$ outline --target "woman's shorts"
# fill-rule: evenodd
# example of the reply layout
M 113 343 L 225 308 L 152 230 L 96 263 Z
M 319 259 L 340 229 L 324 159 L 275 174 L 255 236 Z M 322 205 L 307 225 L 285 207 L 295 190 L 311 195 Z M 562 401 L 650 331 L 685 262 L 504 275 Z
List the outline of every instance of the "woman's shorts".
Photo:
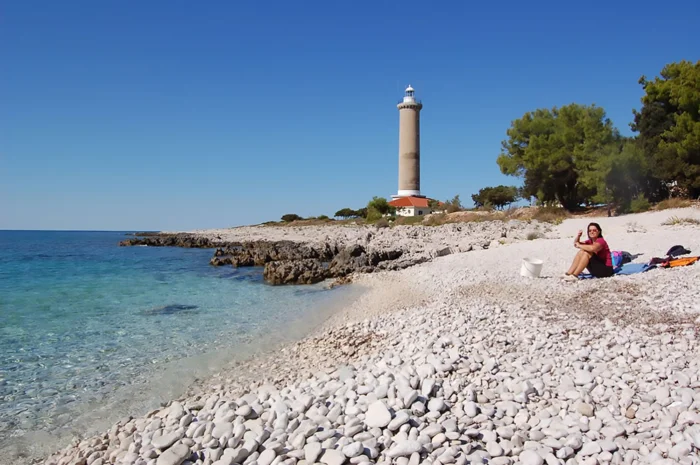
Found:
M 598 256 L 594 254 L 591 258 L 588 264 L 587 268 L 590 274 L 597 278 L 604 278 L 613 276 L 613 268 L 606 265 Z

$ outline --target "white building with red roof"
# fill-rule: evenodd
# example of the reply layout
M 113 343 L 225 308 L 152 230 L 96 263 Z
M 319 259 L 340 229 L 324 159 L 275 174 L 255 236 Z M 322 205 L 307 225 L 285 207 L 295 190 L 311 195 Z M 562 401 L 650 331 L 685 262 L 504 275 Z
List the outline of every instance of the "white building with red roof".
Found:
M 433 211 L 429 205 L 430 199 L 423 197 L 408 196 L 406 197 L 399 197 L 389 202 L 389 205 L 395 207 L 397 216 L 421 216 L 429 214 Z

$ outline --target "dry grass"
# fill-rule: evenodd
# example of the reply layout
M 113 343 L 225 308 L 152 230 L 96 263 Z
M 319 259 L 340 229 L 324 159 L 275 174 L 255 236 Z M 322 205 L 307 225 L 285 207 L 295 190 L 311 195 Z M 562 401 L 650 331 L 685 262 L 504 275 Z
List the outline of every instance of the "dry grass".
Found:
M 676 216 L 672 216 L 662 223 L 662 225 L 669 226 L 696 225 L 694 226 L 700 225 L 700 220 L 695 218 L 687 217 L 683 218 Z
M 365 220 L 362 218 L 357 218 L 342 220 L 336 220 L 331 218 L 325 219 L 310 218 L 308 219 L 297 220 L 289 222 L 277 221 L 271 221 L 262 223 L 263 226 L 278 227 L 292 227 L 315 226 L 350 225 L 361 224 L 365 224 Z
M 437 226 L 445 224 L 455 223 L 520 220 L 525 221 L 532 219 L 559 225 L 563 220 L 572 216 L 565 209 L 552 207 L 519 207 L 502 210 L 467 210 L 450 213 L 436 213 L 426 216 L 406 217 L 398 216 L 391 221 L 391 225 L 414 225 Z M 309 218 L 290 222 L 276 221 L 270 221 L 261 225 L 273 227 L 292 227 L 338 225 L 360 225 L 373 224 L 377 222 L 368 222 L 362 218 L 357 218 L 342 220 L 330 218 L 325 219 Z
M 688 199 L 674 198 L 670 198 L 660 202 L 655 206 L 655 210 L 664 210 L 669 209 L 684 208 L 689 207 L 693 205 L 692 201 Z
M 564 219 L 571 217 L 568 211 L 562 208 L 556 207 L 541 207 L 535 211 L 536 212 L 532 215 L 532 219 L 543 222 L 546 222 L 558 225 L 562 223 Z
M 381 218 L 374 223 L 374 224 L 377 229 L 387 228 L 390 227 L 389 221 L 385 218 Z
M 401 216 L 397 216 L 394 222 L 394 225 L 410 225 L 421 224 L 426 218 L 428 219 L 435 215 L 430 215 L 426 217 L 421 216 L 407 217 Z

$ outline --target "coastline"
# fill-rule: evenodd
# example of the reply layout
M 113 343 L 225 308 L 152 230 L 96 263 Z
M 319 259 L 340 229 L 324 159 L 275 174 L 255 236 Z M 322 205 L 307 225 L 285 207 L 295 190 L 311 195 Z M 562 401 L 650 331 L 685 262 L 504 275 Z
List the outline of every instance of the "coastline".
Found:
M 77 437 L 89 437 L 101 434 L 121 418 L 144 414 L 169 403 L 218 373 L 255 360 L 264 354 L 271 353 L 312 333 L 337 311 L 363 293 L 363 287 L 357 286 L 330 289 L 317 286 L 311 286 L 302 290 L 314 294 L 313 302 L 306 303 L 304 308 L 296 308 L 294 312 L 302 312 L 277 327 L 261 327 L 250 333 L 235 336 L 236 343 L 227 343 L 217 350 L 209 351 L 159 364 L 154 372 L 140 382 L 120 387 L 109 396 L 82 404 L 78 410 L 72 411 L 70 422 L 50 432 L 42 429 L 32 429 L 19 436 L 0 437 L 0 464 L 42 463 L 48 455 Z
M 368 290 L 301 340 L 239 364 L 194 385 L 176 401 L 139 419 L 126 419 L 98 438 L 86 439 L 49 458 L 46 463 L 133 463 L 213 463 L 278 464 L 388 462 L 409 463 L 427 460 L 444 464 L 490 459 L 492 463 L 565 463 L 575 457 L 578 463 L 628 463 L 649 458 L 685 463 L 696 454 L 700 438 L 693 426 L 700 423 L 699 347 L 695 336 L 698 325 L 698 267 L 651 271 L 645 274 L 565 285 L 556 279 L 571 257 L 569 233 L 592 218 L 567 220 L 544 239 L 490 244 L 489 248 L 444 256 L 411 268 L 358 275 L 355 284 Z M 696 226 L 660 226 L 661 219 L 676 215 L 699 217 L 696 208 L 618 218 L 601 218 L 607 236 L 625 244 L 614 248 L 644 253 L 645 260 L 678 243 L 700 252 Z M 542 279 L 531 281 L 518 277 L 519 259 L 535 252 L 546 261 Z M 667 306 L 664 293 L 676 288 L 685 291 Z M 625 232 L 633 219 L 648 232 Z

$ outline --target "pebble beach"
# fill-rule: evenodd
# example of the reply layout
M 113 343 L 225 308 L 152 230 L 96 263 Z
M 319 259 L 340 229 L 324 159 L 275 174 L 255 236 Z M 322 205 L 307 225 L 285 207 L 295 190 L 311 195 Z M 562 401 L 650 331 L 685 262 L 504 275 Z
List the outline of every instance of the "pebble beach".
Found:
M 449 238 L 454 226 L 431 228 L 452 251 L 407 269 L 356 275 L 351 286 L 364 287 L 364 292 L 305 338 L 249 360 L 238 362 L 210 378 L 194 383 L 186 393 L 161 408 L 125 418 L 101 434 L 80 439 L 35 463 L 58 465 L 234 465 L 337 465 L 371 463 L 406 465 L 431 464 L 585 464 L 700 463 L 700 265 L 669 269 L 656 269 L 640 274 L 570 283 L 559 280 L 573 257 L 572 237 L 590 221 L 599 222 L 611 249 L 629 251 L 640 264 L 661 256 L 677 243 L 700 255 L 700 225 L 667 220 L 674 217 L 700 220 L 700 209 L 688 208 L 609 218 L 575 218 L 542 229 L 541 237 L 528 241 L 523 235 L 490 241 L 487 248 L 458 247 L 469 238 Z M 289 239 L 342 233 L 349 242 L 365 235 L 319 228 L 321 232 L 287 232 L 277 227 L 274 232 Z M 520 262 L 525 257 L 544 260 L 541 277 L 534 279 L 520 277 Z M 235 229 L 197 232 L 205 235 L 239 234 Z M 242 229 L 250 237 L 263 229 Z M 21 458 L 4 458 L 9 463 L 21 463 Z M 392 230 L 385 229 L 381 240 L 387 240 Z

